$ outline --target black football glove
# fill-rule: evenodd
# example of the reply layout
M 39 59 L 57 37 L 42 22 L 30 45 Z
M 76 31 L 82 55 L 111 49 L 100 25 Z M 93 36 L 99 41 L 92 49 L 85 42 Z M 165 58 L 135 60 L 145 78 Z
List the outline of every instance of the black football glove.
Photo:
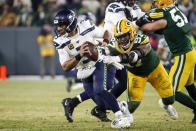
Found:
M 140 27 L 147 23 L 153 22 L 152 21 L 152 20 L 146 13 L 145 15 L 141 17 L 141 18 L 136 21 L 136 25 Z

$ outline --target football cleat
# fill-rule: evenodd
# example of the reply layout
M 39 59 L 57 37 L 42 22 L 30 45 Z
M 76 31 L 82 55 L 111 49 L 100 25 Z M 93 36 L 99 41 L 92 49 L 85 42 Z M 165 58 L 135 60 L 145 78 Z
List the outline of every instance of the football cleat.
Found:
M 171 105 L 164 105 L 162 101 L 162 99 L 160 99 L 159 102 L 160 107 L 166 110 L 167 114 L 169 115 L 171 119 L 176 120 L 178 118 L 178 114 L 175 108 Z
M 70 123 L 73 122 L 72 113 L 73 115 L 74 107 L 72 105 L 72 99 L 70 98 L 65 98 L 64 100 L 63 98 L 62 104 L 64 108 L 65 115 L 69 123 L 70 121 Z
M 97 106 L 95 107 L 91 110 L 91 115 L 95 116 L 97 118 L 103 122 L 110 122 L 111 120 L 107 117 L 106 112 L 106 110 L 103 110 L 97 109 Z
M 129 123 L 129 118 L 127 117 L 122 116 L 124 117 L 116 118 L 116 119 L 112 121 L 111 126 L 113 128 L 121 129 L 122 128 L 129 128 L 131 125 L 130 121 Z
M 123 116 L 124 116 L 128 118 L 130 123 L 133 123 L 133 116 L 134 115 L 130 114 L 128 107 L 128 105 L 126 101 L 121 101 L 119 102 L 118 102 L 121 112 L 122 110 Z

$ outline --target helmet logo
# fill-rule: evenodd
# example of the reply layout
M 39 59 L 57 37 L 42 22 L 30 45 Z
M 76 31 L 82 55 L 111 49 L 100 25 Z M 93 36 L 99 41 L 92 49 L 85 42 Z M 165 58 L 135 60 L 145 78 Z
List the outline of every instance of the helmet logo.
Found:
M 127 23 L 126 21 L 126 26 L 130 26 L 131 24 L 132 23 L 128 21 Z
M 69 20 L 72 21 L 73 21 L 74 18 L 72 14 L 71 13 L 68 17 Z

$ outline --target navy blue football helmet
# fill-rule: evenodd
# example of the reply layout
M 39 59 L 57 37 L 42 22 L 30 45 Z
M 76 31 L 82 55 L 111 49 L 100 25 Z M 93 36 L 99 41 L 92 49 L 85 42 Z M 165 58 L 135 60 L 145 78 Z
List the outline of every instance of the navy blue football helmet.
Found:
M 77 25 L 77 19 L 74 11 L 73 11 L 69 9 L 64 9 L 60 11 L 59 11 L 54 18 L 54 25 L 56 26 L 55 31 L 56 34 L 58 35 L 62 35 L 64 34 L 60 33 L 58 27 L 62 27 L 60 26 L 65 25 L 64 32 L 65 33 L 70 33 L 74 31 L 76 29 Z

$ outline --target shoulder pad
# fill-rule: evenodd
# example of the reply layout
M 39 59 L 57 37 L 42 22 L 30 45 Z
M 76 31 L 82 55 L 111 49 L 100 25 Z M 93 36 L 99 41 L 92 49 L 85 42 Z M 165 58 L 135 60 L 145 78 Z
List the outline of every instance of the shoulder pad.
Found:
M 78 25 L 79 31 L 80 31 L 80 35 L 84 35 L 91 31 L 95 29 L 94 23 L 93 25 L 89 20 L 83 20 L 85 21 L 81 21 Z
M 123 4 L 115 2 L 114 2 L 110 4 L 109 4 L 106 10 L 106 11 L 110 12 L 117 13 L 121 11 L 124 11 L 125 6 Z
M 137 35 L 134 42 L 135 45 L 144 45 L 149 43 L 150 41 L 148 36 L 143 34 L 137 34 Z
M 81 20 L 78 24 L 79 29 L 82 30 L 86 28 L 88 28 L 94 26 L 94 25 L 90 20 L 86 19 L 85 20 Z
M 62 49 L 69 44 L 70 44 L 71 40 L 67 39 L 68 38 L 63 38 L 63 36 L 55 38 L 54 37 L 53 44 L 54 45 L 56 49 Z

